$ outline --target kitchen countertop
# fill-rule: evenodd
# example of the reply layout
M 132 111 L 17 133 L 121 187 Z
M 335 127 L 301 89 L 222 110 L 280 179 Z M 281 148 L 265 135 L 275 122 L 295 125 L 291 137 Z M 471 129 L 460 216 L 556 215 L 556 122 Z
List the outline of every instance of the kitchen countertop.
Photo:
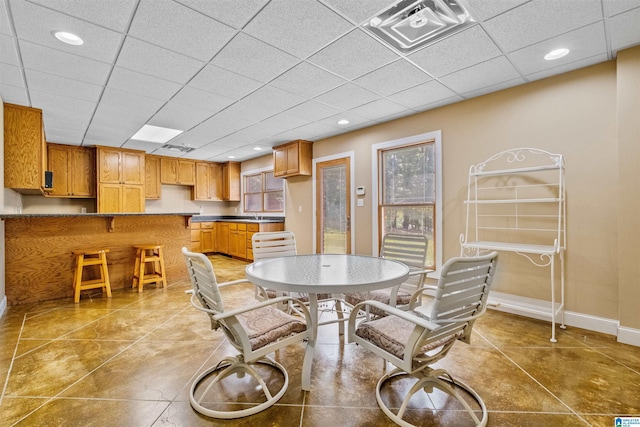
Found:
M 254 223 L 284 223 L 285 219 L 284 217 L 268 217 L 260 219 L 254 219 L 253 217 L 245 216 L 221 216 L 199 215 L 194 215 L 192 218 L 192 222 L 231 222 Z
M 60 214 L 52 213 L 22 213 L 18 214 L 0 213 L 0 219 L 21 218 L 55 217 L 104 217 L 108 218 L 111 217 L 134 216 L 196 216 L 200 214 L 193 212 L 167 213 L 147 213 L 141 212 L 143 213 L 58 213 Z

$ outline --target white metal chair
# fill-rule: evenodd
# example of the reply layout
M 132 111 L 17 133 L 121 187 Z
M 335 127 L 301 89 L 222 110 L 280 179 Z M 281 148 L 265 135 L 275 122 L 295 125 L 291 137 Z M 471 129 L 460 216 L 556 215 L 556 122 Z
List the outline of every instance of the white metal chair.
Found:
M 408 281 L 398 286 L 367 292 L 345 294 L 345 301 L 354 306 L 359 303 L 366 300 L 375 300 L 404 310 L 408 309 L 412 293 L 423 287 L 426 275 L 430 270 L 425 269 L 428 249 L 428 240 L 426 236 L 421 234 L 404 234 L 388 233 L 383 238 L 380 253 L 380 257 L 401 262 L 410 267 L 410 277 Z M 381 316 L 385 313 L 372 306 L 368 309 L 372 315 Z
M 257 413 L 275 404 L 284 394 L 288 386 L 288 375 L 286 369 L 266 355 L 289 345 L 310 338 L 310 318 L 308 310 L 300 303 L 300 311 L 304 316 L 304 320 L 290 315 L 274 307 L 280 303 L 290 301 L 291 297 L 282 297 L 260 302 L 251 306 L 226 311 L 219 288 L 249 282 L 243 279 L 218 284 L 210 261 L 205 255 L 188 251 L 182 247 L 192 285 L 191 304 L 197 309 L 208 314 L 213 329 L 222 329 L 231 345 L 237 349 L 239 353 L 236 357 L 226 357 L 214 366 L 206 370 L 195 379 L 190 390 L 190 403 L 197 412 L 210 417 L 225 419 L 239 418 Z M 222 380 L 235 374 L 241 379 L 247 373 L 257 381 L 252 386 L 251 391 L 262 390 L 265 401 L 245 409 L 235 410 L 222 410 L 212 408 L 220 404 L 228 404 L 215 395 L 225 386 L 220 384 Z M 257 364 L 267 365 L 280 371 L 285 379 L 281 389 L 273 394 L 256 368 Z
M 396 423 L 403 426 L 413 425 L 403 419 L 413 396 L 418 392 L 432 393 L 435 386 L 461 403 L 477 426 L 485 426 L 487 422 L 487 410 L 482 398 L 470 387 L 461 381 L 455 379 L 443 369 L 433 369 L 431 365 L 446 356 L 457 339 L 469 344 L 474 321 L 485 313 L 487 299 L 497 262 L 497 251 L 485 256 L 454 258 L 444 264 L 433 300 L 418 307 L 414 305 L 425 289 L 418 290 L 412 297 L 409 312 L 375 301 L 366 301 L 355 306 L 348 323 L 348 340 L 360 344 L 397 367 L 380 378 L 376 388 L 376 399 L 382 411 Z M 404 398 L 397 412 L 393 412 L 381 397 L 381 389 L 388 379 L 406 374 L 417 379 Z M 356 324 L 358 309 L 364 310 L 367 306 L 375 307 L 385 312 L 386 316 Z M 474 413 L 474 409 L 459 393 L 460 388 L 475 400 L 482 414 L 481 419 Z

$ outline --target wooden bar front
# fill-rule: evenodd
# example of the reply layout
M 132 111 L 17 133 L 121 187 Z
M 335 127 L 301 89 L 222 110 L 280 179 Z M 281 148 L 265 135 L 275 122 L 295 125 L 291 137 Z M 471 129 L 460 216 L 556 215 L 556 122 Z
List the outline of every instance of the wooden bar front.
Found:
M 72 298 L 74 259 L 72 251 L 87 249 L 109 249 L 107 256 L 112 291 L 131 287 L 135 255 L 134 244 L 156 244 L 165 245 L 164 255 L 168 284 L 183 279 L 188 279 L 181 248 L 190 246 L 189 216 L 173 215 L 142 215 L 99 216 L 89 215 L 65 216 L 18 216 L 10 218 L 4 217 L 5 226 L 5 292 L 9 306 L 61 298 Z

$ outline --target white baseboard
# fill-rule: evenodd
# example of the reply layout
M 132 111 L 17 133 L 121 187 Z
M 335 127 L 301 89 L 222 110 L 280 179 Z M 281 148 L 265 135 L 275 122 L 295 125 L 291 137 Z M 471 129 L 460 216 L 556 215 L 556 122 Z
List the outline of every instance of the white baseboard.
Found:
M 565 311 L 564 316 L 565 325 L 577 327 L 588 330 L 616 336 L 618 342 L 638 346 L 640 346 L 640 330 L 626 327 L 621 327 L 618 320 L 589 315 L 577 312 Z M 488 301 L 489 307 L 498 310 L 537 319 L 551 321 L 551 302 L 492 291 Z M 556 318 L 557 325 L 561 323 L 561 315 Z
M 5 313 L 7 306 L 7 300 L 6 295 L 3 295 L 2 300 L 0 300 L 0 318 Z

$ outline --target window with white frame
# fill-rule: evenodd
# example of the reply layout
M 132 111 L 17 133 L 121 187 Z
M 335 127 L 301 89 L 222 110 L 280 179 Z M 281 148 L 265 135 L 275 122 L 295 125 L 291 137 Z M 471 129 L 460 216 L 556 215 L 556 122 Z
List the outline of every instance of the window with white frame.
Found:
M 284 178 L 275 178 L 272 170 L 264 171 L 249 172 L 243 175 L 243 209 L 245 213 L 283 213 L 285 204 Z
M 374 146 L 378 173 L 377 180 L 378 193 L 377 216 L 378 235 L 381 239 L 386 233 L 425 234 L 429 241 L 427 266 L 435 269 L 441 265 L 441 245 L 438 241 L 441 224 L 440 218 L 441 204 L 441 184 L 439 131 L 436 138 L 431 134 L 395 141 Z

